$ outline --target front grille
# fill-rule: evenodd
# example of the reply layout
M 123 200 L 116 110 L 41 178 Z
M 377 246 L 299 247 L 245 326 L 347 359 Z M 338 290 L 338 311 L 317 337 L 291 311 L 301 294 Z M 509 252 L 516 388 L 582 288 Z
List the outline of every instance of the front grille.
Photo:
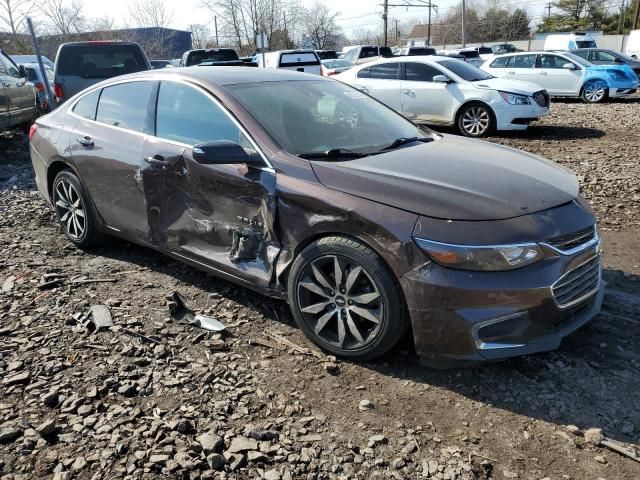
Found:
M 550 98 L 548 94 L 545 90 L 541 90 L 541 91 L 536 92 L 532 95 L 537 104 L 542 107 L 549 107 L 550 103 Z
M 564 275 L 553 285 L 552 289 L 555 300 L 559 308 L 563 309 L 571 307 L 584 301 L 596 294 L 600 286 L 601 268 L 599 256 L 595 256 L 590 260 Z
M 580 246 L 594 239 L 596 235 L 596 231 L 595 224 L 589 227 L 574 233 L 553 238 L 545 242 L 546 243 L 562 251 L 567 251 Z

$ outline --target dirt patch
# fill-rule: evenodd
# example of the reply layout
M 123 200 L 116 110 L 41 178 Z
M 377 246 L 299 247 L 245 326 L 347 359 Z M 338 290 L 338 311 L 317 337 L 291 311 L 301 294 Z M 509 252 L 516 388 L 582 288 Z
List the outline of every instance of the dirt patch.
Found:
M 317 352 L 294 325 L 286 305 L 257 295 L 141 247 L 113 239 L 105 247 L 85 253 L 65 240 L 48 208 L 35 191 L 33 173 L 26 159 L 24 137 L 0 138 L 0 249 L 0 400 L 0 477 L 5 478 L 194 478 L 339 479 L 374 478 L 501 479 L 640 479 L 640 464 L 587 441 L 582 432 L 591 427 L 601 428 L 608 437 L 633 445 L 640 445 L 640 310 L 638 177 L 637 99 L 598 105 L 555 102 L 552 115 L 526 134 L 502 136 L 493 140 L 546 156 L 579 172 L 584 193 L 593 203 L 603 225 L 607 289 L 603 314 L 565 340 L 561 350 L 468 369 L 438 371 L 421 368 L 408 340 L 380 361 L 363 364 L 343 363 Z M 195 312 L 212 316 L 227 325 L 227 332 L 213 333 L 171 320 L 165 297 L 177 289 Z M 91 305 L 107 305 L 115 326 L 89 334 L 83 324 Z M 60 274 L 62 282 L 49 288 L 38 287 L 44 274 Z M 100 283 L 73 283 L 73 279 L 111 279 Z

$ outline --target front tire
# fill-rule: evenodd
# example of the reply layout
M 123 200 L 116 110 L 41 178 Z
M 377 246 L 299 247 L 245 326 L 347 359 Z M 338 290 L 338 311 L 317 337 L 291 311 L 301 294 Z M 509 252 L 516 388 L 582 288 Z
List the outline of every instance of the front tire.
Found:
M 101 235 L 97 223 L 97 217 L 92 209 L 92 205 L 79 178 L 71 170 L 63 170 L 58 173 L 53 182 L 52 199 L 58 221 L 68 239 L 81 248 L 86 248 L 100 243 Z
M 405 303 L 397 281 L 382 259 L 368 247 L 358 241 L 340 236 L 332 236 L 313 242 L 300 253 L 293 263 L 288 281 L 288 294 L 293 315 L 299 327 L 316 345 L 334 355 L 353 360 L 369 360 L 384 354 L 394 346 L 405 333 L 408 324 Z
M 458 113 L 457 124 L 459 131 L 465 136 L 473 138 L 479 138 L 492 135 L 496 129 L 496 121 L 495 114 L 489 106 L 481 102 L 472 102 L 463 106 Z
M 608 97 L 607 85 L 604 81 L 600 80 L 593 80 L 588 82 L 583 86 L 582 93 L 582 100 L 586 103 L 600 103 L 605 101 Z

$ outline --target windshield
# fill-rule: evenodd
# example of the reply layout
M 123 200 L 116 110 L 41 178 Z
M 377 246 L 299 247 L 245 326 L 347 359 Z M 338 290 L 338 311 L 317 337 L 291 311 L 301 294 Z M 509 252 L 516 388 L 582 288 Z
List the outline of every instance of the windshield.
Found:
M 198 51 L 192 52 L 188 55 L 187 66 L 191 66 L 201 64 L 199 63 L 212 62 L 237 61 L 238 57 L 234 50 L 220 50 L 216 51 Z
M 495 77 L 474 66 L 462 61 L 453 59 L 449 59 L 447 60 L 440 60 L 436 62 L 464 80 L 472 82 L 486 80 Z
M 401 138 L 425 137 L 427 131 L 418 127 L 387 107 L 363 93 L 337 81 L 317 80 L 250 83 L 225 86 L 253 116 L 280 146 L 293 155 L 322 153 L 334 150 L 342 150 L 354 153 L 373 153 Z
M 572 53 L 564 53 L 563 51 L 563 56 L 583 66 L 592 66 L 594 65 L 590 62 L 579 56 Z

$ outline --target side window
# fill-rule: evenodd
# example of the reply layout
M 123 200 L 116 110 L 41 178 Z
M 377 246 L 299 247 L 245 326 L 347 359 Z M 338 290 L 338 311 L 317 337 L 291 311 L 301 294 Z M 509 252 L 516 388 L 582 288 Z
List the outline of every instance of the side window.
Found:
M 429 65 L 421 63 L 415 63 L 411 62 L 405 64 L 405 73 L 407 81 L 415 81 L 432 82 L 434 76 L 443 74 L 439 70 Z
M 532 55 L 520 55 L 512 57 L 513 61 L 512 68 L 535 68 L 536 62 L 536 54 Z
M 352 63 L 354 63 L 356 59 L 357 53 L 358 52 L 357 49 L 352 49 L 345 54 L 343 58 L 347 60 Z
M 398 63 L 385 63 L 370 67 L 370 78 L 381 79 L 389 79 L 393 80 L 398 79 L 399 65 Z
M 96 116 L 96 111 L 101 90 L 97 89 L 81 98 L 76 104 L 73 108 L 73 113 L 86 119 L 95 120 Z
M 367 58 L 374 57 L 378 56 L 378 48 L 376 47 L 363 47 L 360 53 L 359 58 Z
M 611 62 L 615 62 L 616 58 L 615 56 L 609 53 L 601 51 L 596 51 L 591 53 L 593 54 L 595 60 L 598 61 Z
M 593 52 L 586 51 L 582 50 L 577 50 L 570 52 L 588 61 L 590 56 L 592 57 L 593 56 Z
M 567 60 L 561 57 L 554 55 L 550 55 L 541 55 L 541 68 L 550 69 L 562 69 L 562 66 L 567 63 L 572 63 Z
M 360 78 L 369 78 L 371 77 L 370 72 L 370 68 L 364 68 L 357 73 L 357 77 Z
M 173 82 L 161 82 L 157 104 L 156 123 L 156 136 L 160 138 L 190 145 L 217 140 L 228 140 L 245 146 L 246 141 L 239 128 L 219 106 L 215 104 L 208 95 L 190 86 Z
M 138 132 L 143 132 L 145 129 L 149 100 L 153 86 L 153 82 L 128 82 L 104 88 L 100 97 L 97 110 L 96 121 L 110 125 L 116 126 Z
M 12 61 L 5 56 L 1 54 L 0 58 L 2 62 L 3 66 L 4 64 L 5 73 L 12 77 L 17 78 L 22 78 L 19 73 L 17 68 Z
M 505 68 L 507 64 L 507 61 L 512 57 L 508 57 L 502 56 L 500 57 L 499 57 L 490 64 L 491 69 L 492 68 Z

